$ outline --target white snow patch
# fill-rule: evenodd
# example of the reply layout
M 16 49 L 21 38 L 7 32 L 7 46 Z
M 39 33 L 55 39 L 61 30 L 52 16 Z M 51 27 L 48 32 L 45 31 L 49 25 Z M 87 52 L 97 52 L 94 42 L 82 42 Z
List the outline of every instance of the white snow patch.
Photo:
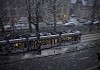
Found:
M 27 55 L 26 53 L 23 57 L 22 55 L 22 59 L 31 58 L 32 56 L 33 55 L 29 53 Z

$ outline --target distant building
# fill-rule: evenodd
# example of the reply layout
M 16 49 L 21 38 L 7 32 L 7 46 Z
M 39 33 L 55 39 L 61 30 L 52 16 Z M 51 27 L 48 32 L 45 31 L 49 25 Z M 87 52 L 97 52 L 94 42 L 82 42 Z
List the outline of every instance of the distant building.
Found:
M 58 4 L 56 8 L 57 8 L 56 18 L 58 22 L 59 21 L 68 20 L 70 16 L 70 15 L 74 14 L 77 15 L 78 19 L 79 18 L 91 19 L 91 15 L 93 12 L 93 1 L 95 0 L 57 0 L 57 4 Z M 28 16 L 27 9 L 27 7 L 26 0 L 22 1 L 24 0 L 3 0 L 2 2 L 3 6 L 1 6 L 0 12 L 2 16 L 3 14 L 4 23 L 7 24 L 13 24 L 19 22 L 20 20 L 24 22 L 24 23 L 28 23 L 26 20 Z M 49 9 L 51 8 L 48 6 L 47 6 L 49 2 L 49 0 L 45 0 L 45 2 L 41 4 L 40 8 L 41 8 L 40 12 L 41 12 L 40 16 L 39 16 L 42 22 L 43 21 L 53 21 L 53 15 L 51 14 Z M 35 17 L 36 19 L 35 12 L 36 14 L 35 9 L 35 4 L 36 4 L 35 0 L 30 0 L 31 10 L 32 21 L 35 22 Z M 95 19 L 96 18 L 100 17 L 100 3 L 99 3 L 100 1 L 98 0 L 97 0 L 99 4 L 98 5 L 97 7 L 96 5 L 96 10 L 97 10 L 95 15 Z M 25 22 L 24 20 L 25 17 Z M 41 1 L 43 0 L 39 0 Z
M 24 18 L 22 17 L 27 18 L 28 17 L 27 8 L 26 0 L 25 1 L 21 0 L 7 0 L 9 1 L 6 0 L 4 3 L 4 9 L 6 14 L 4 18 L 4 22 L 8 24 L 15 23 L 19 21 L 20 20 L 22 19 L 20 18 Z M 63 0 L 61 1 L 62 0 L 57 0 L 57 4 L 58 3 L 61 5 L 56 6 L 60 8 L 57 8 L 57 16 L 56 14 L 57 21 L 62 20 L 67 20 L 69 17 L 69 1 L 71 0 Z M 48 21 L 52 21 L 53 19 L 53 17 L 51 13 L 50 14 L 48 8 L 50 7 L 47 7 L 47 4 L 50 2 L 46 1 L 43 5 L 42 3 L 40 7 L 42 9 L 40 10 L 42 14 L 40 14 L 41 16 L 39 17 L 43 20 Z M 34 1 L 36 0 L 30 0 L 31 10 L 31 14 L 33 22 L 34 21 L 36 17 L 35 16 L 35 12 L 36 14 L 35 9 L 35 2 Z M 60 4 L 59 2 L 60 2 L 62 3 Z
M 100 1 L 99 0 L 71 0 L 70 13 L 71 14 L 76 14 L 78 18 L 81 18 L 90 19 L 91 21 L 93 12 L 95 12 L 94 17 L 96 18 L 94 19 L 98 19 L 100 17 L 99 12 L 100 14 Z M 94 2 L 96 1 L 96 5 L 94 7 Z M 95 7 L 95 11 L 94 10 Z

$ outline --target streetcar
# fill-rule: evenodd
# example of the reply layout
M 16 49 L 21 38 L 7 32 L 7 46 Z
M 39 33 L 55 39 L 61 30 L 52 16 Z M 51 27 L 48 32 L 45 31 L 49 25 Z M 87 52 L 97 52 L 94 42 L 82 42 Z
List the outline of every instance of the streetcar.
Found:
M 39 40 L 41 44 L 41 49 L 51 48 L 56 47 L 58 47 L 67 43 L 71 44 L 78 43 L 81 41 L 81 32 L 77 31 L 76 32 L 70 33 L 64 33 L 52 35 L 42 36 L 40 36 L 40 40 Z M 26 48 L 30 47 L 32 49 L 37 49 L 37 37 L 36 37 L 32 36 L 34 37 L 29 37 L 27 41 L 27 38 L 24 37 L 23 39 L 23 37 L 18 39 L 10 39 L 9 41 L 10 47 L 14 49 L 15 48 L 19 49 L 22 48 Z M 5 40 L 1 41 L 0 42 L 0 46 L 2 46 L 2 47 L 7 44 L 7 41 Z

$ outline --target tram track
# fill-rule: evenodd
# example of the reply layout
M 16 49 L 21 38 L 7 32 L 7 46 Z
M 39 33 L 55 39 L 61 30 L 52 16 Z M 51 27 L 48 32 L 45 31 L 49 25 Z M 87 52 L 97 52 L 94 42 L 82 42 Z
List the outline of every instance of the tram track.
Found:
M 100 35 L 96 36 L 92 36 L 81 38 L 81 40 L 88 39 L 94 38 L 98 38 L 99 40 Z
M 97 34 L 92 34 L 82 35 L 81 38 L 85 37 L 96 36 L 100 35 L 100 33 L 95 33 Z
M 100 33 L 96 34 L 92 34 L 84 35 L 81 37 L 81 42 L 85 42 L 89 41 L 96 40 L 100 39 Z

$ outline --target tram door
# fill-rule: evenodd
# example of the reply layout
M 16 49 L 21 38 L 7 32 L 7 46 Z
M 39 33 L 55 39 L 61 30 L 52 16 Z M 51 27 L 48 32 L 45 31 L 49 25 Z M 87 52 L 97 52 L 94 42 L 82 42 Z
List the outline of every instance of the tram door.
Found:
M 32 49 L 37 49 L 37 40 L 33 40 L 32 42 L 31 40 Z M 42 42 L 41 47 L 43 45 L 43 41 L 41 39 L 41 44 Z
M 51 40 L 49 39 L 42 39 L 41 42 L 41 48 L 46 48 L 51 47 Z
M 72 43 L 74 38 L 73 36 L 67 36 L 63 37 L 63 45 L 66 45 L 68 43 Z
M 53 38 L 52 41 L 52 48 L 54 46 L 58 46 L 58 39 L 57 38 Z
M 47 46 L 50 47 L 51 47 L 51 39 L 47 39 Z
M 36 46 L 37 42 L 38 41 L 35 40 L 31 41 L 32 49 L 36 49 L 37 47 Z

